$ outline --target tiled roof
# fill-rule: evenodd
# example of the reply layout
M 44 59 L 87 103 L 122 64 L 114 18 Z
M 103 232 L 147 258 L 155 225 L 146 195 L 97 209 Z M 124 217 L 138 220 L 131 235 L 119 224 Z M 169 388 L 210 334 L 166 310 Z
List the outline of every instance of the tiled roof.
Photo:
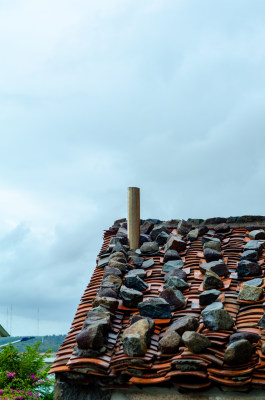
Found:
M 202 389 L 214 384 L 234 388 L 265 387 L 265 357 L 260 349 L 265 342 L 265 323 L 258 324 L 264 313 L 263 305 L 264 299 L 263 288 L 254 300 L 248 300 L 248 295 L 252 296 L 252 292 L 241 298 L 237 298 L 244 284 L 254 278 L 262 278 L 262 281 L 254 283 L 260 288 L 264 287 L 265 235 L 260 234 L 255 238 L 251 232 L 265 226 L 265 217 L 242 217 L 230 219 L 191 220 L 193 227 L 173 221 L 162 223 L 157 220 L 142 221 L 142 229 L 141 242 L 156 239 L 160 247 L 149 254 L 137 250 L 136 254 L 129 252 L 126 244 L 126 224 L 123 219 L 104 232 L 104 242 L 98 257 L 94 273 L 82 297 L 69 332 L 60 349 L 50 372 L 63 376 L 68 381 L 78 382 L 86 384 L 97 380 L 98 384 L 107 388 L 124 388 L 133 384 L 142 385 L 174 385 L 186 389 Z M 177 248 L 169 237 L 184 242 L 184 249 L 178 252 L 184 264 L 180 269 L 186 272 L 187 288 L 182 289 L 185 300 L 184 305 L 177 307 L 171 307 L 171 318 L 154 317 L 154 328 L 150 329 L 151 339 L 148 343 L 146 352 L 136 356 L 125 353 L 123 345 L 124 331 L 130 326 L 132 315 L 139 315 L 139 309 L 136 304 L 132 307 L 125 306 L 121 297 L 116 295 L 118 302 L 109 314 L 111 318 L 111 324 L 105 337 L 105 349 L 77 347 L 76 336 L 88 328 L 84 324 L 88 313 L 92 308 L 96 295 L 102 293 L 102 284 L 104 272 L 111 255 L 122 249 L 126 251 L 127 269 L 141 268 L 133 263 L 132 255 L 140 257 L 149 262 L 145 268 L 146 276 L 142 279 L 148 287 L 142 291 L 144 301 L 153 298 L 160 298 L 164 289 L 166 272 L 162 270 L 165 263 L 164 256 L 168 246 L 171 250 Z M 207 255 L 202 243 L 214 242 L 213 238 L 221 240 L 221 258 L 228 269 L 228 274 L 221 276 L 222 287 L 216 287 L 222 293 L 215 296 L 214 304 L 229 313 L 233 320 L 229 329 L 215 328 L 201 315 L 204 308 L 200 295 L 205 292 L 205 270 L 206 254 L 210 262 L 216 251 Z M 197 352 L 191 351 L 192 347 L 182 339 L 174 352 L 166 354 L 159 343 L 170 326 L 181 317 L 196 317 L 198 324 L 195 329 L 210 340 L 210 345 Z M 239 358 L 229 362 L 233 349 L 228 353 L 232 334 L 242 332 L 259 335 L 249 339 L 251 344 L 251 355 L 242 363 Z M 238 263 L 247 250 L 246 244 L 254 237 L 252 244 L 260 246 L 257 260 L 244 263 L 240 273 Z M 158 238 L 150 229 L 159 228 L 165 233 Z M 220 273 L 217 267 L 217 275 L 210 273 L 218 281 Z M 124 288 L 126 271 L 122 271 Z M 195 224 L 200 231 L 194 231 Z M 113 282 L 107 289 L 113 289 Z M 209 230 L 203 228 L 207 223 Z M 117 236 L 122 240 L 114 240 Z M 148 316 L 143 311 L 142 316 Z

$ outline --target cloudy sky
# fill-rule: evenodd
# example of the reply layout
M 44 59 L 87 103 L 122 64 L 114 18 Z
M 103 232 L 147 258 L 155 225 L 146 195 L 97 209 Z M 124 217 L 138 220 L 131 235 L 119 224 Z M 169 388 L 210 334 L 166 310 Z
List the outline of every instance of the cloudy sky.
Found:
M 0 266 L 1 270 L 0 323 L 14 335 L 67 333 L 80 298 L 94 269 L 96 256 L 101 246 L 103 230 L 111 225 L 115 219 L 126 216 L 127 186 L 141 187 L 141 216 L 161 219 L 223 216 L 265 213 L 265 2 L 261 0 L 0 0 Z

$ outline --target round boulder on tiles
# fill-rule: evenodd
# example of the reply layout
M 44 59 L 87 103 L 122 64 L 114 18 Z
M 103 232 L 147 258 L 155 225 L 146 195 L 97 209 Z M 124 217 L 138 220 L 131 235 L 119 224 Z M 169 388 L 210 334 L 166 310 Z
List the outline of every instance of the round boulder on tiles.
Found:
M 231 343 L 227 348 L 224 354 L 224 362 L 227 364 L 232 365 L 236 365 L 241 366 L 241 365 L 249 362 L 251 358 L 252 352 L 252 347 L 251 343 L 247 340 L 242 339 Z
M 133 324 L 128 328 L 124 332 L 122 336 L 123 349 L 126 354 L 131 357 L 137 357 L 144 356 L 150 344 L 151 338 L 151 331 L 149 322 L 145 319 L 141 319 Z
M 164 257 L 164 261 L 165 263 L 172 260 L 182 260 L 179 254 L 176 250 L 168 250 L 166 251 L 165 252 Z
M 237 332 L 229 336 L 229 343 L 231 343 L 242 339 L 247 340 L 251 343 L 256 343 L 260 340 L 261 336 L 257 334 L 252 332 L 244 331 L 239 331 L 241 332 Z
M 186 300 L 182 293 L 178 290 L 175 290 L 171 287 L 164 288 L 163 291 L 161 292 L 160 297 L 161 298 L 168 302 L 172 311 L 180 310 L 186 306 Z
M 226 223 L 221 223 L 217 225 L 214 228 L 215 232 L 218 233 L 226 233 L 230 231 L 230 226 Z
M 204 326 L 208 329 L 216 331 L 223 330 L 230 330 L 233 328 L 234 324 L 233 318 L 231 316 L 226 310 L 222 309 L 217 309 L 210 311 L 202 315 L 203 319 Z
M 173 287 L 171 288 L 176 289 L 182 291 L 183 291 L 190 288 L 190 285 L 185 281 L 176 276 L 172 276 L 168 278 L 164 286 L 164 288 Z
M 207 290 L 201 293 L 199 297 L 199 302 L 200 306 L 206 306 L 212 303 L 220 296 L 221 292 L 215 289 L 210 289 L 212 290 Z
M 244 247 L 244 251 L 251 250 L 255 250 L 260 255 L 262 253 L 263 243 L 262 243 L 257 240 L 251 240 L 249 241 L 248 241 Z
M 245 283 L 242 288 L 238 296 L 238 300 L 249 301 L 256 301 L 260 300 L 263 296 L 263 290 L 261 287 L 257 287 L 252 285 L 247 285 L 249 284 Z
M 147 242 L 143 243 L 141 247 L 140 248 L 141 253 L 146 255 L 155 253 L 159 251 L 159 247 L 157 242 L 155 241 L 151 242 Z
M 192 228 L 192 224 L 182 219 L 178 224 L 177 228 L 179 233 L 185 235 L 189 233 L 189 232 Z
M 176 332 L 181 336 L 185 331 L 195 331 L 197 330 L 199 326 L 199 322 L 197 318 L 192 316 L 184 316 L 186 317 L 181 317 L 175 320 L 169 327 L 169 329 L 173 330 Z
M 144 269 L 140 269 L 141 268 L 137 269 L 132 269 L 132 270 L 128 272 L 126 276 L 137 276 L 141 278 L 142 279 L 146 277 L 146 271 Z
M 170 306 L 168 302 L 162 298 L 150 298 L 138 304 L 138 308 L 141 316 L 149 317 L 153 319 L 170 319 L 171 317 L 171 310 Z
M 220 259 L 222 259 L 222 253 L 220 252 L 209 248 L 205 248 L 203 252 L 204 256 L 205 259 L 207 263 L 209 262 L 216 261 Z
M 257 262 L 258 256 L 258 255 L 257 251 L 253 250 L 246 250 L 248 251 L 244 251 L 240 256 L 240 260 L 246 260 L 250 261 Z
M 204 251 L 207 248 L 215 250 L 218 252 L 221 252 L 221 244 L 220 240 L 214 240 L 216 241 L 210 240 L 211 241 L 207 241 L 203 246 Z
M 125 278 L 125 285 L 129 288 L 131 288 L 139 291 L 143 291 L 147 289 L 148 287 L 148 286 L 139 276 L 135 275 L 126 275 Z
M 206 271 L 205 278 L 204 276 L 203 286 L 205 290 L 218 289 L 223 287 L 223 282 L 222 280 L 218 275 L 211 271 Z
M 180 252 L 185 251 L 186 247 L 186 242 L 183 240 L 181 235 L 173 235 L 171 234 L 168 239 L 165 246 L 165 250 L 174 250 Z
M 181 338 L 180 337 L 176 332 L 168 329 L 163 335 L 161 339 L 159 341 L 159 350 L 160 350 L 162 354 L 172 354 L 176 352 L 177 352 Z
M 143 300 L 143 296 L 142 292 L 138 291 L 134 289 L 128 288 L 126 286 L 122 286 L 120 290 L 120 295 L 123 301 L 124 306 L 126 307 L 133 308 L 137 308 L 138 303 L 142 301 Z
M 207 349 L 207 348 L 211 346 L 211 342 L 205 335 L 198 333 L 194 331 L 186 331 L 182 336 L 182 340 L 187 348 L 192 352 L 195 353 L 200 353 Z
M 174 269 L 170 271 L 165 275 L 164 274 L 164 279 L 165 283 L 171 276 L 177 276 L 179 278 L 185 280 L 183 281 L 187 281 L 187 273 L 181 269 Z
M 258 229 L 260 230 L 254 230 L 250 232 L 249 233 L 249 238 L 253 240 L 265 240 L 265 233 L 263 229 Z
M 249 277 L 261 275 L 262 270 L 259 264 L 256 263 L 251 261 L 245 260 L 239 261 L 237 269 L 238 277 Z
M 199 231 L 197 228 L 192 230 L 188 233 L 188 240 L 193 241 L 197 240 L 199 235 Z
M 167 262 L 163 265 L 162 271 L 164 272 L 168 272 L 174 269 L 179 269 L 183 267 L 184 263 L 182 260 L 171 260 Z

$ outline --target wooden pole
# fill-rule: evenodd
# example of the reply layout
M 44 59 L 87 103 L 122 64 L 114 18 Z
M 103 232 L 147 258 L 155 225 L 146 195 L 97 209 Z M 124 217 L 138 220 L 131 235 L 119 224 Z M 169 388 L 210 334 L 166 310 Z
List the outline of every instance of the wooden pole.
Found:
M 128 236 L 130 249 L 133 250 L 139 248 L 140 226 L 140 189 L 136 187 L 129 187 L 128 190 Z

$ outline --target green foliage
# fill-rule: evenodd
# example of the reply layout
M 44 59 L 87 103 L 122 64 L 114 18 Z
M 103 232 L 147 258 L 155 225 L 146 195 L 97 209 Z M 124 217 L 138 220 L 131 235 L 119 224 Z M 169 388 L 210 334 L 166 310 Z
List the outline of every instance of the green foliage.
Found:
M 10 399 L 23 400 L 30 399 L 34 400 L 38 399 L 47 400 L 52 400 L 53 396 L 51 388 L 53 384 L 53 380 L 48 378 L 47 374 L 49 366 L 45 368 L 44 358 L 48 357 L 50 350 L 41 355 L 39 351 L 40 343 L 37 343 L 32 346 L 26 346 L 25 352 L 21 353 L 11 344 L 4 347 L 2 351 L 0 351 L 0 399 Z

